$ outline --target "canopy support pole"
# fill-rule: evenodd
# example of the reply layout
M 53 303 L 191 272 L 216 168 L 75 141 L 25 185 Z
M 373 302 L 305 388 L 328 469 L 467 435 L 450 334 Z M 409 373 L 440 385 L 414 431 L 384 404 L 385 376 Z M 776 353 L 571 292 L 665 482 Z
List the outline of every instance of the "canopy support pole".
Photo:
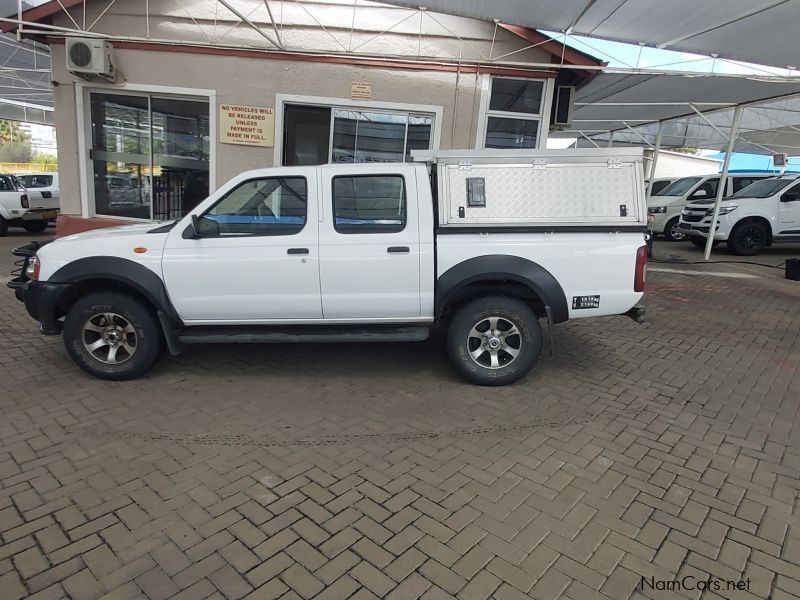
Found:
M 647 175 L 648 184 L 646 198 L 648 206 L 652 195 L 653 181 L 655 174 L 662 141 L 663 128 L 664 124 L 663 121 L 659 121 L 655 142 L 653 149 L 653 153 Z
M 608 148 L 612 148 L 613 147 L 614 139 L 614 131 L 609 131 L 609 137 L 607 146 Z
M 720 209 L 721 201 L 724 196 L 727 183 L 729 167 L 737 136 L 739 127 L 741 122 L 742 113 L 744 109 L 742 105 L 737 105 L 734 110 L 727 146 L 718 188 L 712 217 L 707 238 L 704 256 L 705 260 L 709 260 L 714 239 Z

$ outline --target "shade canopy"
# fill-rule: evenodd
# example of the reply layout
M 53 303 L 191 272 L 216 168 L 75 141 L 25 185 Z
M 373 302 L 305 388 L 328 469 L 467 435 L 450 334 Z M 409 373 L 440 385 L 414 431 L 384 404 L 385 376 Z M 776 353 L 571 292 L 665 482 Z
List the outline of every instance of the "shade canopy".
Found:
M 578 137 L 578 146 L 606 145 L 613 136 L 613 144 L 654 145 L 659 121 L 663 121 L 662 146 L 724 149 L 735 104 L 746 104 L 736 145 L 736 151 L 763 154 L 781 153 L 800 155 L 800 79 L 720 75 L 601 73 L 578 91 L 571 126 L 552 133 L 550 137 Z
M 487 20 L 497 19 L 501 22 L 554 31 L 568 32 L 597 38 L 706 55 L 784 68 L 797 66 L 800 61 L 800 38 L 797 33 L 800 16 L 800 2 L 792 0 L 624 0 L 427 0 L 423 3 L 428 9 L 451 14 Z M 420 1 L 389 0 L 393 4 L 419 7 Z

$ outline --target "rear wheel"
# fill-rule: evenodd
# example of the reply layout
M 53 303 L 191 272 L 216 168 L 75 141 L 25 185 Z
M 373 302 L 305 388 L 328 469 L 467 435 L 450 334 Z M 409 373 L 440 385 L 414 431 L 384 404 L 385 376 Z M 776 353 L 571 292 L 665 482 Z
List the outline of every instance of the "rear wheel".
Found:
M 80 299 L 69 309 L 64 322 L 63 337 L 66 348 L 74 361 L 85 371 L 98 378 L 113 380 L 123 380 L 136 378 L 150 369 L 160 355 L 162 347 L 161 331 L 154 315 L 140 300 L 125 294 L 114 292 L 98 292 Z
M 8 224 L 6 220 L 1 216 L 0 217 L 0 237 L 7 235 L 8 229 Z
M 669 221 L 666 225 L 664 231 L 664 236 L 667 241 L 675 242 L 680 241 L 684 241 L 688 237 L 677 229 L 679 221 L 679 216 Z
M 479 385 L 505 385 L 515 382 L 529 372 L 538 359 L 542 344 L 542 332 L 535 314 L 529 305 L 519 299 L 502 296 L 492 296 L 477 299 L 461 307 L 452 317 L 448 327 L 446 344 L 449 356 L 455 367 L 466 380 Z
M 733 253 L 737 255 L 748 256 L 756 255 L 767 245 L 768 233 L 767 227 L 763 224 L 758 222 L 745 222 L 737 225 L 732 232 L 727 242 L 728 249 Z
M 23 226 L 26 231 L 30 233 L 39 233 L 44 232 L 48 225 L 48 222 L 45 220 L 40 220 L 38 221 L 27 221 L 23 223 Z

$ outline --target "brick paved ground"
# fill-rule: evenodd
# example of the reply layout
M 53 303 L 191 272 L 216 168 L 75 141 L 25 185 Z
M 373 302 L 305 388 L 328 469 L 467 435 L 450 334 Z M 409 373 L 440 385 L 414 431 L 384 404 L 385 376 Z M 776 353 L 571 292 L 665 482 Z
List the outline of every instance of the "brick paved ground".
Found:
M 0 294 L 0 598 L 76 598 L 288 598 L 495 599 L 698 598 L 701 592 L 639 590 L 641 577 L 750 580 L 749 591 L 706 593 L 703 598 L 800 598 L 800 445 L 797 406 L 800 395 L 800 284 L 783 281 L 778 271 L 733 265 L 702 267 L 658 264 L 650 275 L 650 324 L 641 327 L 621 316 L 558 326 L 553 357 L 543 356 L 535 372 L 514 387 L 491 389 L 469 386 L 455 378 L 437 342 L 407 345 L 200 347 L 162 363 L 146 378 L 125 384 L 90 380 L 68 360 L 59 339 L 42 337 L 10 294 Z M 749 278 L 699 277 L 700 270 L 755 275 Z M 777 264 L 787 256 L 780 252 L 759 258 Z M 657 256 L 673 253 L 678 246 L 659 245 Z

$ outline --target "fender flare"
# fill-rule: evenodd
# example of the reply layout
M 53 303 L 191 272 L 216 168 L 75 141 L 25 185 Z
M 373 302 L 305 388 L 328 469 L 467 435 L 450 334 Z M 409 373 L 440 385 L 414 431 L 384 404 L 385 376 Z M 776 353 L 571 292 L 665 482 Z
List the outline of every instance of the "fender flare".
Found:
M 507 280 L 523 284 L 536 294 L 550 311 L 553 323 L 560 323 L 569 319 L 569 310 L 567 300 L 562 287 L 553 275 L 546 269 L 537 263 L 521 257 L 510 255 L 485 255 L 466 260 L 451 267 L 438 278 L 436 286 L 436 315 L 441 316 L 448 302 L 458 291 L 471 284 L 486 280 Z
M 128 259 L 110 256 L 98 256 L 78 259 L 61 267 L 49 278 L 47 282 L 72 284 L 96 279 L 109 280 L 125 284 L 145 297 L 154 307 L 158 312 L 162 313 L 177 324 L 182 323 L 170 301 L 163 281 L 158 275 L 146 267 Z

